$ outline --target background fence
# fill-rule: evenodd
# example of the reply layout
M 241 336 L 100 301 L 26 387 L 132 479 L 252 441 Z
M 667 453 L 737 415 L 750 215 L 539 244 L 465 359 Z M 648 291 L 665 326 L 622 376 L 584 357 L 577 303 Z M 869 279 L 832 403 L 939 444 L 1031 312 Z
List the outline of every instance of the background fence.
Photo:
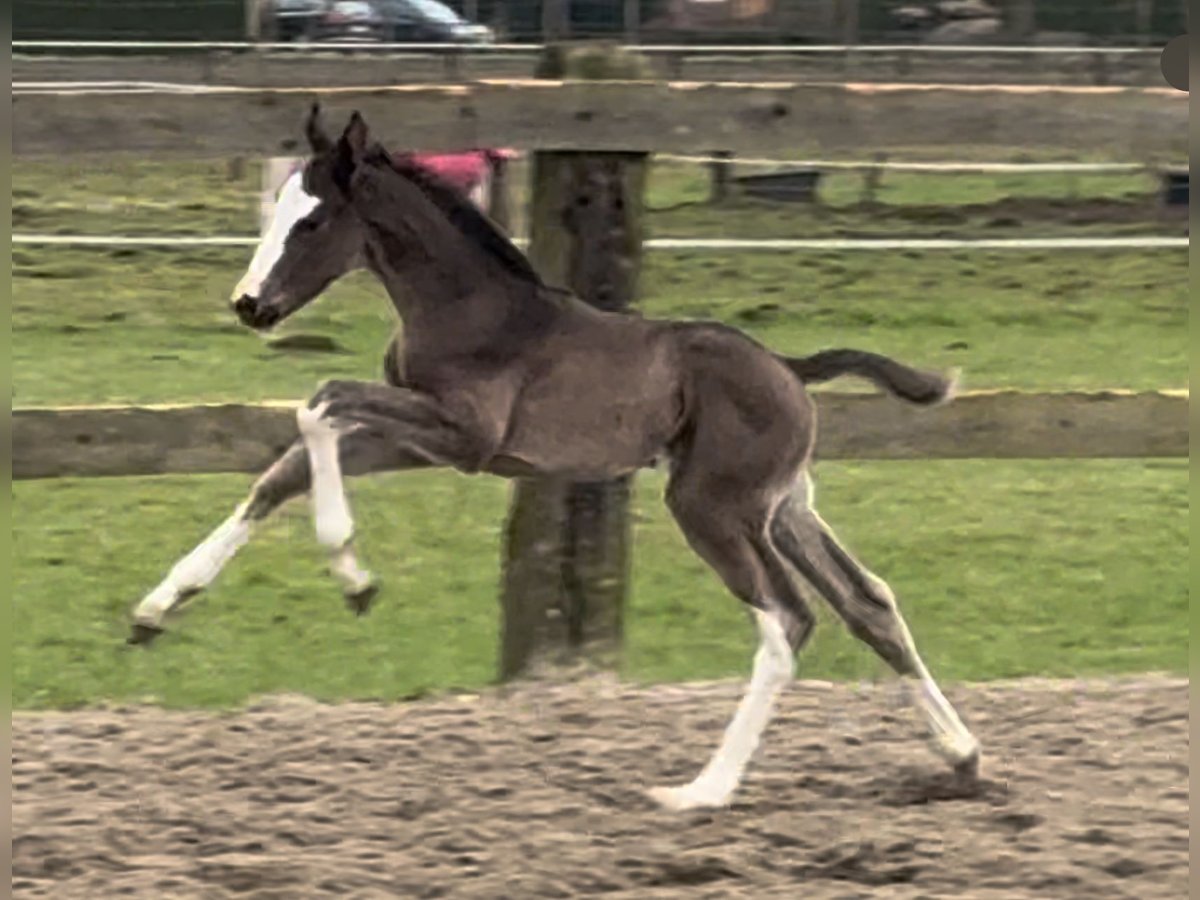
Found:
M 1187 0 L 972 0 L 957 2 L 881 0 L 447 0 L 447 4 L 471 20 L 489 24 L 503 40 L 539 41 L 551 31 L 577 37 L 620 36 L 639 41 L 668 39 L 693 43 L 862 42 L 1044 43 L 1112 45 L 1159 44 L 1187 30 Z M 17 0 L 11 8 L 14 40 L 53 39 L 79 40 L 122 39 L 195 40 L 237 40 L 253 30 L 268 38 L 272 32 L 271 0 Z
M 528 76 L 486 81 L 399 85 L 385 80 L 394 61 L 377 53 L 376 86 L 363 83 L 364 57 L 329 56 L 321 69 L 309 53 L 297 56 L 299 77 L 266 87 L 254 70 L 263 58 L 251 53 L 233 85 L 205 79 L 188 84 L 152 84 L 142 57 L 129 57 L 144 71 L 127 85 L 16 78 L 13 91 L 14 156 L 41 161 L 86 154 L 134 156 L 155 166 L 181 160 L 269 157 L 299 152 L 298 115 L 319 95 L 332 122 L 359 107 L 386 146 L 409 147 L 417 134 L 425 151 L 494 146 L 526 148 L 536 156 L 530 177 L 530 249 L 534 264 L 551 282 L 567 285 L 586 301 L 613 295 L 607 283 L 574 280 L 572 273 L 621 273 L 620 297 L 630 303 L 642 263 L 645 170 L 651 154 L 744 154 L 749 158 L 852 160 L 856 156 L 910 165 L 947 158 L 967 164 L 972 156 L 1016 165 L 1039 159 L 1097 159 L 1145 167 L 1182 158 L 1186 145 L 1187 97 L 1163 85 L 1105 90 L 1058 84 L 1031 89 L 1000 84 L 866 84 L 846 78 L 814 83 L 743 79 L 701 85 L 630 78 L 616 51 L 578 48 L 561 55 L 570 66 L 542 73 L 554 81 L 535 85 Z M 822 457 L 826 459 L 1178 457 L 1187 455 L 1187 392 L 1049 391 L 970 393 L 945 408 L 914 417 L 886 397 L 822 393 Z M 588 646 L 604 659 L 619 642 L 631 523 L 627 480 L 599 486 L 518 484 L 512 496 L 503 552 L 503 675 L 517 674 L 545 654 Z M 17 478 L 259 470 L 296 436 L 289 405 L 235 404 L 21 409 L 14 412 L 14 474 Z M 565 227 L 558 211 L 582 198 L 599 214 L 578 232 Z M 763 234 L 758 246 L 844 248 L 847 242 Z M 621 257 L 598 267 L 578 264 L 584 248 L 609 247 Z M 542 631 L 564 609 L 571 621 L 601 622 L 563 637 L 558 628 Z M 1131 234 L 1118 240 L 1180 248 L 1186 238 Z M 935 233 L 895 246 L 962 246 Z M 74 235 L 23 234 L 24 243 L 63 244 Z M 1147 48 L 1120 48 L 1107 55 L 1124 59 L 1153 57 Z M 677 246 L 730 245 L 694 233 Z M 588 80 L 596 69 L 618 72 L 607 85 Z M 795 51 L 760 50 L 753 64 Z M 940 48 L 943 58 L 968 57 L 960 48 Z M 1017 238 L 1025 247 L 1050 246 L 1031 236 Z M 330 66 L 352 81 L 326 81 Z M 1096 242 L 1102 235 L 1067 235 L 1068 240 Z M 1014 221 L 989 214 L 988 229 Z M 751 321 L 774 304 L 763 304 L 741 319 Z M 67 258 L 72 248 L 35 251 Z M 809 273 L 797 267 L 784 277 L 803 280 Z M 836 58 L 846 47 L 811 51 Z M 1013 322 L 1011 311 L 997 310 L 998 321 Z M 120 250 L 116 267 L 136 253 Z M 554 66 L 558 47 L 544 61 Z

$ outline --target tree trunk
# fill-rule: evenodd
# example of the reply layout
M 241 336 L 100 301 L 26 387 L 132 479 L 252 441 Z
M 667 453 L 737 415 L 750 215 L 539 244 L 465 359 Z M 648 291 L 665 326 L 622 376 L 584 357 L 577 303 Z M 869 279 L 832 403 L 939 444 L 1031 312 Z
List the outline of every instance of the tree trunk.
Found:
M 621 646 L 630 561 L 630 504 L 633 478 L 625 477 L 609 481 L 574 483 L 553 479 L 515 481 L 505 539 L 501 601 L 503 614 L 500 677 L 505 679 L 582 660 L 605 669 L 616 664 Z M 641 258 L 643 202 L 647 155 L 639 153 L 537 152 L 533 155 L 529 258 L 546 282 L 569 288 L 582 299 L 604 310 L 627 310 L 636 298 Z M 551 47 L 539 65 L 541 77 L 625 78 L 644 71 L 640 60 L 616 50 L 569 50 Z

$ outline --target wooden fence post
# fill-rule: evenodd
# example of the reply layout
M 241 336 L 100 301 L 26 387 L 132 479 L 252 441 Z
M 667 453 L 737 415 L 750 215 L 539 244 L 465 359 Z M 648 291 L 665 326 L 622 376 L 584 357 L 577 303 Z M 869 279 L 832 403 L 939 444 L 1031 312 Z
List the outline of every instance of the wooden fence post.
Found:
M 569 0 L 542 0 L 541 15 L 542 41 L 547 45 L 566 38 L 569 32 Z
M 1030 40 L 1037 30 L 1036 0 L 1010 0 L 1010 8 L 1008 16 L 1008 27 L 1014 38 L 1024 41 Z
M 639 42 L 640 28 L 640 0 L 623 0 L 623 30 L 625 42 L 629 44 L 635 44 Z
M 496 35 L 497 41 L 507 41 L 509 34 L 509 12 L 506 0 L 496 0 L 492 8 L 492 14 L 491 25 Z
M 513 234 L 512 199 L 510 193 L 510 186 L 509 161 L 504 158 L 499 158 L 492 161 L 489 189 L 486 201 L 487 214 L 509 234 Z
M 502 613 L 500 678 L 506 680 L 550 666 L 583 660 L 599 667 L 612 667 L 621 648 L 630 554 L 630 502 L 632 477 L 577 484 L 555 479 L 515 481 L 505 539 L 501 597 Z M 529 258 L 548 283 L 568 287 L 586 301 L 606 310 L 628 309 L 636 296 L 641 254 L 643 202 L 648 156 L 643 153 L 538 152 L 532 154 Z M 632 78 L 646 76 L 642 59 L 620 50 L 548 47 L 538 67 L 540 77 Z
M 1134 4 L 1135 26 L 1136 34 L 1134 43 L 1141 46 L 1147 46 L 1151 43 L 1153 26 L 1153 11 L 1154 5 L 1153 0 L 1135 0 Z
M 714 151 L 711 155 L 716 158 L 708 163 L 711 180 L 710 203 L 721 203 L 728 199 L 733 175 L 733 153 L 728 151 Z
M 860 40 L 860 0 L 840 0 L 841 10 L 841 34 L 842 42 L 846 47 L 843 58 L 843 77 L 848 80 L 852 78 L 856 62 L 855 52 Z
M 263 36 L 264 12 L 272 8 L 268 0 L 244 0 L 243 5 L 245 38 L 248 42 L 255 43 L 259 42 Z M 273 30 L 273 15 L 270 30 Z
M 269 0 L 243 0 L 244 28 L 246 42 L 259 43 L 264 37 L 263 26 L 267 26 L 267 38 L 272 37 L 275 29 L 275 20 L 273 14 L 269 22 L 264 23 L 265 12 L 274 10 Z M 229 161 L 228 176 L 231 181 L 240 181 L 244 175 L 246 161 L 244 156 L 239 155 Z M 265 202 L 260 207 L 260 235 L 265 229 L 263 217 L 265 214 Z M 211 55 L 205 55 L 205 79 L 208 79 L 208 70 L 211 64 Z M 269 166 L 269 161 L 263 161 L 264 173 Z M 256 66 L 261 66 L 261 60 L 256 60 Z M 273 194 L 270 208 L 273 210 Z

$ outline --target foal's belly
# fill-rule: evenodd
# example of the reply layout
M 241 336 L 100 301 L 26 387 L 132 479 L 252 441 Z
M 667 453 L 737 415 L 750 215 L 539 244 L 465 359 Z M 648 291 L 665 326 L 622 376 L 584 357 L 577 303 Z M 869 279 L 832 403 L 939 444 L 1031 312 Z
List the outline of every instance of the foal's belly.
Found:
M 515 467 L 526 466 L 541 474 L 557 474 L 579 478 L 607 478 L 651 465 L 676 432 L 682 409 L 675 370 L 661 354 L 644 348 L 637 352 L 628 348 L 614 352 L 610 346 L 607 353 L 580 351 L 565 355 L 566 362 L 548 367 L 526 385 L 516 403 L 506 437 L 495 462 Z

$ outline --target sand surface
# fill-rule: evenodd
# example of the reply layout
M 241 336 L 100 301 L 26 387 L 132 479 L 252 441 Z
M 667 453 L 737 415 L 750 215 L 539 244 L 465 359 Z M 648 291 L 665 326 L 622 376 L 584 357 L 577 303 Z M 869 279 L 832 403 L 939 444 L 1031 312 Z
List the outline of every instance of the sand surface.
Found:
M 16 715 L 13 720 L 13 893 L 15 897 L 292 898 L 308 896 L 446 898 L 834 898 L 1182 898 L 1188 895 L 1188 681 L 1147 676 L 1134 679 L 1017 682 L 946 690 L 984 745 L 984 769 L 976 785 L 959 785 L 924 743 L 924 731 L 896 687 L 798 683 L 789 690 L 733 807 L 717 812 L 670 814 L 650 806 L 641 788 L 691 778 L 713 749 L 741 691 L 740 682 L 634 689 L 602 678 L 411 703 L 323 705 L 299 698 L 273 698 L 236 713 L 216 714 L 138 708 Z

